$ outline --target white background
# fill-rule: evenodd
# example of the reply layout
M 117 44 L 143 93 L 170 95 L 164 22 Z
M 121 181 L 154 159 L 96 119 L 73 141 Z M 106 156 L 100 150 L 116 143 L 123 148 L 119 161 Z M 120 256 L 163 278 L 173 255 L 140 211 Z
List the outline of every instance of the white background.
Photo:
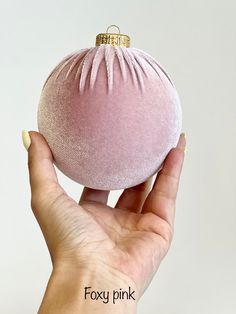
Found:
M 35 1 L 19 0 L 0 1 L 0 94 L 1 98 L 0 129 L 1 134 L 0 175 L 0 314 L 36 313 L 44 291 L 51 268 L 49 256 L 43 237 L 31 211 L 26 157 L 26 153 L 21 142 L 21 129 L 37 129 L 36 116 L 39 97 L 43 83 L 51 69 L 67 54 L 77 49 L 93 46 L 96 34 L 105 31 L 109 24 L 119 24 L 122 33 L 130 34 L 133 46 L 144 50 L 160 61 L 170 74 L 179 92 L 182 102 L 184 124 L 183 128 L 187 136 L 187 154 L 178 198 L 175 237 L 168 255 L 163 262 L 155 278 L 139 304 L 139 313 L 148 314 L 236 314 L 236 150 L 235 146 L 236 126 L 235 84 L 236 80 L 236 4 L 235 0 L 193 0 L 97 1 L 47 0 Z M 78 199 L 83 188 L 60 174 L 60 181 L 70 195 Z M 110 205 L 114 203 L 120 191 L 110 193 Z

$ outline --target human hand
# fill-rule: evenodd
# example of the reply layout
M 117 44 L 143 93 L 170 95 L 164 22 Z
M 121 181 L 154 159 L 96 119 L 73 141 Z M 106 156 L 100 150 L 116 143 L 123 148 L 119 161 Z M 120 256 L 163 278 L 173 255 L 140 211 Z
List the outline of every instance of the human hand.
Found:
M 158 174 L 152 188 L 152 178 L 137 186 L 124 190 L 114 208 L 107 205 L 109 191 L 100 191 L 85 187 L 81 196 L 79 204 L 67 194 L 58 182 L 57 176 L 53 164 L 53 156 L 43 136 L 36 132 L 30 131 L 28 141 L 28 162 L 32 195 L 31 203 L 34 214 L 41 228 L 51 256 L 53 267 L 52 275 L 39 313 L 50 313 L 46 308 L 50 307 L 52 313 L 77 313 L 69 305 L 69 291 L 75 291 L 82 289 L 81 284 L 95 285 L 98 290 L 100 285 L 103 289 L 123 288 L 132 287 L 135 291 L 136 302 L 139 299 L 150 282 L 162 260 L 169 248 L 173 234 L 173 230 L 176 198 L 181 170 L 184 158 L 184 152 L 186 141 L 183 133 L 180 137 L 177 147 L 171 150 L 166 159 L 161 170 Z M 63 291 L 63 287 L 67 287 L 68 295 L 64 297 L 67 311 L 60 312 L 58 304 L 52 301 L 55 294 L 52 289 L 56 286 L 57 294 Z M 78 305 L 76 301 L 72 302 L 78 312 L 82 305 L 80 300 Z M 98 308 L 94 309 L 94 313 L 99 313 Z M 129 313 L 134 312 L 134 304 Z M 61 300 L 60 309 L 64 306 Z M 107 313 L 103 309 L 101 313 Z M 79 285 L 75 282 L 81 281 Z M 90 309 L 89 313 L 93 313 Z

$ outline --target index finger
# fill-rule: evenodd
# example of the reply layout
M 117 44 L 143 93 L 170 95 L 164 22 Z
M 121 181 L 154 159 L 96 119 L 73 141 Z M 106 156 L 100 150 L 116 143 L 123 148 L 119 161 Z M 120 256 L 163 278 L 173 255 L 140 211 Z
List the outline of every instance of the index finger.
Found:
M 146 200 L 144 204 L 142 213 L 148 212 L 152 212 L 161 218 L 166 221 L 172 226 L 174 218 L 175 205 L 181 172 L 184 159 L 184 154 L 186 143 L 185 135 L 182 133 L 180 136 L 179 141 L 176 147 L 172 149 L 166 158 L 164 162 L 163 166 L 161 170 L 158 174 L 154 183 L 153 187 Z

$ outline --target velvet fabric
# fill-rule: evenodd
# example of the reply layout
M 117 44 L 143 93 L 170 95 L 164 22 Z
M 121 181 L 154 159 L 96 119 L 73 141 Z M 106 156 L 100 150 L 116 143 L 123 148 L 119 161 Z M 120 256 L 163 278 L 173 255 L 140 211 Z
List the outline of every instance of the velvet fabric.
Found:
M 40 133 L 44 135 L 52 151 L 56 166 L 66 175 L 75 181 L 85 186 L 96 189 L 107 190 L 121 189 L 137 185 L 158 171 L 170 149 L 176 146 L 181 130 L 182 116 L 179 98 L 173 83 L 165 71 L 157 61 L 148 54 L 139 49 L 103 44 L 104 45 L 79 50 L 66 57 L 52 72 L 45 83 L 41 95 L 38 112 L 38 125 Z

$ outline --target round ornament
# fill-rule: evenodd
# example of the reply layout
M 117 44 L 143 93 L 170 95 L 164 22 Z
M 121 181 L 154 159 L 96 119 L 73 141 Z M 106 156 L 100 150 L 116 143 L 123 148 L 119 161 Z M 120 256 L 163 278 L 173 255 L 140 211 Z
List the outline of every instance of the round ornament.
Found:
M 94 189 L 109 190 L 124 189 L 141 183 L 160 169 L 165 158 L 170 150 L 177 144 L 181 129 L 182 117 L 180 102 L 175 86 L 167 73 L 163 68 L 152 56 L 141 50 L 130 46 L 130 37 L 119 32 L 110 34 L 109 27 L 106 32 L 96 35 L 96 46 L 76 51 L 63 59 L 50 74 L 43 87 L 38 110 L 38 127 L 40 132 L 46 139 L 51 149 L 55 164 L 64 174 L 80 184 Z

